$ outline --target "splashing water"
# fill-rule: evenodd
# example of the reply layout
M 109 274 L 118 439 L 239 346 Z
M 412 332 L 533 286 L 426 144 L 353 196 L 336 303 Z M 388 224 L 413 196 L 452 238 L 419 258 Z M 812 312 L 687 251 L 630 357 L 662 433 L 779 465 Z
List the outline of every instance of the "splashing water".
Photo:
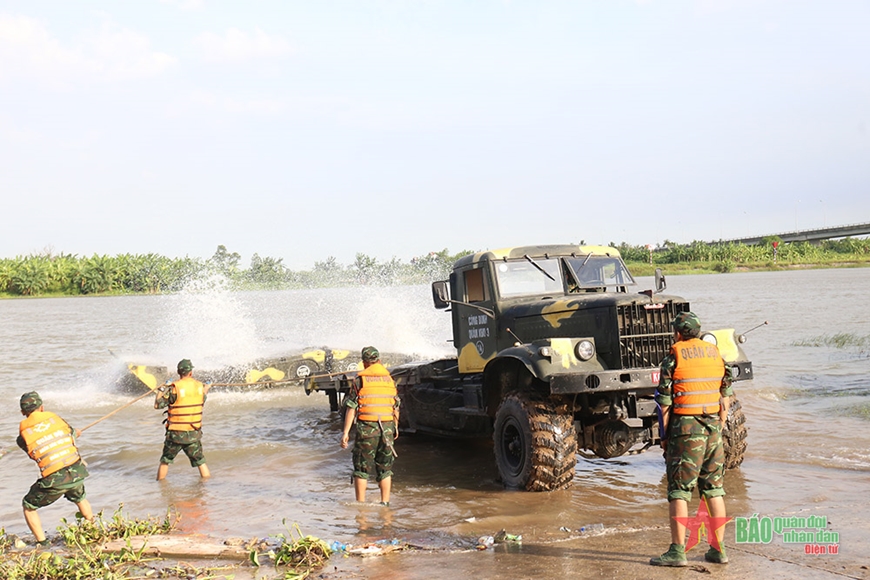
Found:
M 256 326 L 239 294 L 231 292 L 226 278 L 216 273 L 207 277 L 189 282 L 182 291 L 175 295 L 167 297 L 164 313 L 165 319 L 160 327 L 161 345 L 160 351 L 173 364 L 183 358 L 191 359 L 198 368 L 210 368 L 239 364 L 253 360 L 260 354 L 259 343 Z

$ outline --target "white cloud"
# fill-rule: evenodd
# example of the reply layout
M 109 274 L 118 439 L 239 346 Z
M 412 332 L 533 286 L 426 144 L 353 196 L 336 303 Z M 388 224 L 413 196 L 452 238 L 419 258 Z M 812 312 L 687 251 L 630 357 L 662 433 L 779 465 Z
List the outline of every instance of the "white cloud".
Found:
M 0 69 L 0 81 L 21 78 L 36 80 L 55 87 L 65 87 L 83 82 L 123 80 L 152 77 L 160 74 L 176 63 L 177 59 L 165 53 L 152 50 L 148 37 L 104 19 L 99 28 L 80 37 L 73 43 L 66 45 L 52 35 L 41 21 L 28 17 L 0 13 L 0 62 L 4 63 Z
M 198 10 L 204 7 L 204 0 L 159 0 L 161 4 L 165 4 L 169 5 L 176 6 L 182 10 L 187 10 L 189 11 Z
M 235 63 L 253 59 L 279 58 L 292 53 L 290 42 L 279 36 L 272 36 L 257 28 L 251 34 L 234 28 L 229 28 L 223 36 L 210 32 L 204 32 L 193 40 L 194 46 L 198 48 L 205 60 L 213 62 L 228 62 Z
M 152 50 L 147 36 L 129 29 L 122 28 L 110 22 L 104 22 L 99 31 L 83 40 L 86 50 L 99 73 L 111 79 L 131 79 L 157 76 L 177 62 L 176 58 L 165 53 Z
M 218 95 L 207 91 L 197 91 L 190 94 L 189 99 L 192 106 L 198 110 L 209 110 L 223 113 L 240 114 L 255 114 L 270 115 L 281 114 L 287 109 L 287 105 L 281 100 L 270 98 L 245 99 L 241 100 L 231 97 Z

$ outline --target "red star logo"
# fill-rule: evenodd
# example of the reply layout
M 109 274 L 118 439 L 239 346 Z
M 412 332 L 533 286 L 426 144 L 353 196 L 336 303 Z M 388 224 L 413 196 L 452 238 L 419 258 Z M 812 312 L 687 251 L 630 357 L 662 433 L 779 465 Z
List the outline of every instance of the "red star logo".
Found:
M 692 517 L 674 517 L 675 520 L 685 526 L 689 533 L 686 543 L 685 549 L 690 550 L 700 542 L 702 530 L 706 534 L 708 543 L 716 549 L 721 551 L 720 543 L 716 532 L 734 518 L 728 517 L 711 517 L 708 511 L 706 499 L 702 499 L 699 504 L 697 513 Z

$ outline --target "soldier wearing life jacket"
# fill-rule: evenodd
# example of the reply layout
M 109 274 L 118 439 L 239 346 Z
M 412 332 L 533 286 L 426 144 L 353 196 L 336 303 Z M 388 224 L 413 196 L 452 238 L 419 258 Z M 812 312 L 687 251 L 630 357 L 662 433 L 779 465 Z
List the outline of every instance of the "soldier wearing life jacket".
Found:
M 364 369 L 359 372 L 345 401 L 345 417 L 341 448 L 347 448 L 351 429 L 356 422 L 355 442 L 353 450 L 353 479 L 356 501 L 365 502 L 367 483 L 370 471 L 375 470 L 382 504 L 389 507 L 393 464 L 396 457 L 394 442 L 398 436 L 399 404 L 395 383 L 387 369 L 381 364 L 378 350 L 372 346 L 367 346 L 360 351 Z
M 37 509 L 50 505 L 62 496 L 76 504 L 82 516 L 89 521 L 93 520 L 92 509 L 86 497 L 84 480 L 89 474 L 76 445 L 76 439 L 81 432 L 74 429 L 55 413 L 45 411 L 40 395 L 33 391 L 24 394 L 20 399 L 20 409 L 25 418 L 20 424 L 17 443 L 40 468 L 40 477 L 32 486 L 22 502 L 25 519 L 39 546 L 46 546 L 50 543 L 45 536 Z
M 726 423 L 732 390 L 731 367 L 725 363 L 716 345 L 700 339 L 701 322 L 693 312 L 680 312 L 672 322 L 675 342 L 661 364 L 661 374 L 655 397 L 660 407 L 668 486 L 671 544 L 668 551 L 650 561 L 653 566 L 688 566 L 685 552 L 687 507 L 696 486 L 711 518 L 707 525 L 710 547 L 705 555 L 706 561 L 719 564 L 728 563 L 723 541 L 726 518 L 723 483 L 725 459 L 721 432 Z
M 166 478 L 169 466 L 180 451 L 184 452 L 188 458 L 192 467 L 197 467 L 203 479 L 211 476 L 204 456 L 201 442 L 202 434 L 203 408 L 210 385 L 205 385 L 192 377 L 193 366 L 190 360 L 184 359 L 177 364 L 177 370 L 179 377 L 175 382 L 159 388 L 155 398 L 155 409 L 166 409 L 165 414 L 166 433 L 163 450 L 158 469 L 157 481 Z

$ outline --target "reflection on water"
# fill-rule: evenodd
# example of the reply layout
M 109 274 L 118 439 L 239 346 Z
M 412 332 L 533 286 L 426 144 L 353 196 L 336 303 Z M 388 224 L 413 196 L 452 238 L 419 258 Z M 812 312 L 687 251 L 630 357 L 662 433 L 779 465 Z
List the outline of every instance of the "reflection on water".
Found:
M 260 537 L 285 532 L 281 522 L 298 523 L 304 532 L 347 542 L 384 537 L 415 539 L 425 545 L 467 548 L 471 539 L 505 529 L 535 543 L 562 540 L 584 524 L 603 523 L 607 529 L 633 530 L 662 525 L 666 516 L 664 467 L 660 452 L 603 460 L 580 460 L 571 490 L 541 494 L 510 492 L 499 486 L 490 441 L 448 441 L 403 435 L 399 439 L 391 509 L 354 503 L 350 452 L 339 447 L 340 426 L 324 396 L 289 388 L 264 391 L 211 393 L 206 406 L 203 444 L 213 478 L 204 482 L 180 455 L 163 483 L 154 481 L 163 439 L 162 415 L 146 399 L 85 432 L 79 443 L 92 472 L 86 487 L 94 508 L 110 515 L 122 501 L 128 514 L 163 516 L 170 506 L 180 514 L 182 530 L 224 536 Z M 353 349 L 373 343 L 383 350 L 435 356 L 449 353 L 450 317 L 431 307 L 428 287 L 280 292 L 229 293 L 218 288 L 165 296 L 0 301 L 3 360 L 0 389 L 8 408 L 0 420 L 2 446 L 12 452 L 2 459 L 0 516 L 8 532 L 26 533 L 19 502 L 37 474 L 35 465 L 15 448 L 18 395 L 30 389 L 40 390 L 47 407 L 80 428 L 131 399 L 110 387 L 126 360 L 171 366 L 185 357 L 201 368 L 280 354 L 313 345 Z M 726 475 L 729 513 L 744 514 L 862 505 L 870 463 L 868 417 L 870 360 L 859 352 L 828 345 L 798 346 L 799 341 L 838 332 L 870 336 L 870 317 L 866 314 L 870 269 L 670 277 L 669 293 L 686 296 L 707 327 L 733 327 L 741 332 L 767 319 L 771 324 L 750 334 L 745 348 L 755 363 L 755 381 L 735 386 L 749 420 L 749 451 L 743 467 Z M 63 500 L 41 511 L 47 530 L 72 513 L 73 507 Z M 553 561 L 545 574 L 552 575 L 561 565 Z M 521 550 L 548 550 L 547 546 L 523 546 Z

